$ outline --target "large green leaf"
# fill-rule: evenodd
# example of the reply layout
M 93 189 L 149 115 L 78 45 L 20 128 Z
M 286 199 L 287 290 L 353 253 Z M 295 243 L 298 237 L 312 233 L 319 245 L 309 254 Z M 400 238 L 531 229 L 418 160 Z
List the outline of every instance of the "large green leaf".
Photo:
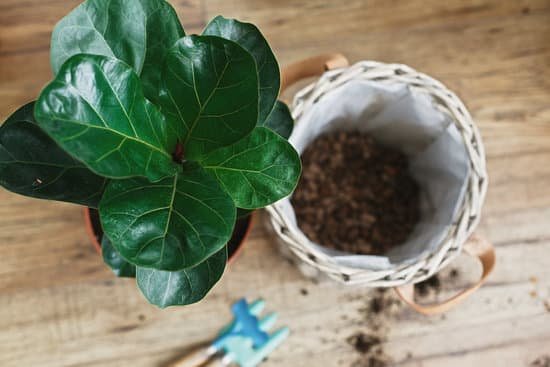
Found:
M 207 171 L 213 174 L 233 199 L 237 207 L 248 209 L 260 208 L 270 204 L 292 193 L 297 183 L 301 170 L 301 164 L 298 154 L 288 142 L 277 134 L 264 127 L 257 127 L 246 137 L 232 145 L 215 150 L 208 155 L 200 162 Z
M 221 16 L 216 16 L 206 27 L 203 34 L 217 36 L 233 41 L 239 44 L 253 56 L 256 62 L 257 66 L 259 81 L 259 106 L 258 123 L 262 123 L 269 115 L 279 94 L 280 82 L 280 70 L 276 59 L 270 47 L 258 28 L 254 25 L 250 23 L 245 23 L 232 19 L 228 19 Z
M 197 302 L 202 299 L 221 277 L 223 273 L 227 259 L 227 250 L 225 246 L 222 249 L 201 263 L 193 267 L 175 272 L 173 272 L 137 267 L 137 284 L 140 289 L 149 302 L 163 308 L 175 305 L 185 305 Z
M 236 209 L 229 195 L 223 191 L 215 180 L 196 164 L 189 162 L 183 165 L 183 171 L 176 176 L 154 183 L 140 178 L 110 181 L 100 204 L 100 215 L 105 234 L 112 240 L 113 245 L 124 258 L 139 266 L 174 271 L 194 266 L 203 261 L 224 246 L 231 237 L 236 215 Z
M 208 152 L 236 141 L 248 134 L 255 126 L 258 114 L 258 82 L 255 62 L 251 55 L 236 43 L 218 37 L 208 36 L 187 36 L 178 41 L 172 50 L 168 53 L 162 76 L 161 99 L 162 109 L 173 126 L 179 126 L 179 136 L 184 146 L 186 159 L 196 160 Z
M 139 74 L 142 69 L 145 60 L 146 46 L 146 15 L 139 1 L 131 0 L 87 0 L 64 17 L 55 27 L 52 34 L 50 56 L 50 61 L 54 74 L 58 73 L 64 62 L 74 55 L 84 53 L 115 57 L 127 63 Z
M 56 26 L 52 34 L 51 49 L 51 63 L 54 74 L 57 74 L 64 62 L 74 55 L 82 53 L 101 55 L 118 58 L 132 67 L 137 74 L 141 76 L 145 96 L 154 102 L 157 97 L 161 70 L 167 50 L 179 39 L 185 35 L 184 31 L 173 8 L 165 0 L 87 0 L 64 17 Z
M 37 124 L 33 115 L 34 101 L 25 105 L 12 114 L 0 128 L 0 185 L 11 191 L 27 196 L 44 199 L 64 201 L 85 205 L 91 207 L 97 207 L 105 186 L 106 179 L 95 174 L 60 148 Z
M 178 19 L 176 12 L 169 3 L 163 0 L 140 0 L 147 17 L 146 30 L 146 50 L 145 59 L 141 73 L 141 78 L 145 96 L 150 100 L 157 103 L 162 69 L 167 52 L 175 43 L 178 40 L 185 35 L 184 31 Z
M 294 121 L 292 117 L 291 113 L 287 105 L 283 102 L 277 101 L 272 111 L 266 120 L 258 124 L 258 126 L 264 126 L 274 131 L 287 140 L 289 138 L 292 132 L 294 125 Z
M 80 160 L 96 173 L 111 178 L 126 178 L 136 176 L 144 176 L 154 181 L 173 175 L 178 167 L 172 160 L 171 152 L 175 145 L 174 135 L 167 126 L 165 118 L 156 107 L 144 98 L 139 79 L 129 66 L 119 60 L 102 56 L 81 54 L 72 57 L 63 66 L 55 79 L 42 91 L 35 108 L 35 116 L 44 130 L 67 152 Z
M 123 258 L 116 250 L 112 245 L 111 241 L 106 237 L 108 236 L 103 236 L 101 245 L 102 255 L 104 262 L 110 267 L 114 274 L 118 277 L 127 277 L 134 278 L 136 275 L 136 266 Z

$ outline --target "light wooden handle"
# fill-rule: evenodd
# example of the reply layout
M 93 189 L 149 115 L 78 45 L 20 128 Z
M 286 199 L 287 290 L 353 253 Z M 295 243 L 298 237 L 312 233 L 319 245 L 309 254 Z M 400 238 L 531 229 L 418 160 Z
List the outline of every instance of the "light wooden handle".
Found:
M 203 367 L 226 367 L 229 365 L 225 363 L 222 358 L 214 358 L 210 360 L 205 364 L 204 363 Z
M 197 367 L 202 366 L 211 358 L 213 354 L 208 347 L 204 347 L 198 349 L 171 363 L 168 367 Z
M 324 54 L 302 60 L 291 64 L 283 68 L 281 80 L 281 92 L 294 83 L 301 79 L 313 76 L 320 75 L 324 72 L 331 69 L 349 66 L 349 62 L 345 56 L 339 53 L 335 53 L 333 54 Z
M 482 266 L 482 273 L 480 279 L 471 286 L 443 302 L 434 304 L 424 305 L 417 303 L 414 298 L 414 285 L 410 284 L 394 288 L 398 295 L 403 301 L 417 312 L 427 315 L 431 315 L 444 312 L 455 306 L 464 300 L 474 292 L 481 286 L 492 271 L 495 264 L 495 252 L 494 247 L 487 239 L 473 235 L 464 246 L 464 251 L 470 255 L 478 258 Z

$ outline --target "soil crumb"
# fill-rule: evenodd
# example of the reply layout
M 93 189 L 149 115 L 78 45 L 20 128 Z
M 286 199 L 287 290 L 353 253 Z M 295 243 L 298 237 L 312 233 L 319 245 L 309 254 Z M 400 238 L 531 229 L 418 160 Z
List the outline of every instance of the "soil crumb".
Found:
M 355 131 L 324 134 L 312 142 L 302 154 L 303 173 L 292 200 L 300 227 L 310 239 L 321 245 L 348 253 L 361 254 L 383 254 L 395 246 L 404 242 L 410 234 L 420 217 L 419 202 L 419 187 L 408 173 L 408 160 L 404 154 L 375 142 L 369 135 Z
M 364 356 L 360 359 L 355 361 L 351 366 L 354 367 L 383 367 L 390 366 L 391 359 L 384 354 L 382 347 L 382 341 L 378 336 L 362 333 L 358 333 L 348 338 L 348 343 L 352 345 L 357 352 Z
M 459 269 L 451 269 L 450 273 L 449 274 L 450 278 L 453 279 L 457 279 L 460 275 L 459 271 L 457 270 Z
M 415 290 L 417 295 L 421 297 L 425 297 L 433 293 L 438 293 L 441 289 L 441 282 L 439 276 L 436 274 L 429 278 L 419 283 L 415 284 Z
M 443 287 L 442 283 L 450 285 L 456 284 L 460 278 L 460 273 L 458 269 L 454 268 L 447 273 L 449 275 L 443 276 L 436 274 L 425 280 L 416 284 L 415 285 L 415 292 L 418 296 L 422 298 L 427 297 L 431 295 L 437 295 L 442 291 Z
M 550 367 L 550 355 L 544 355 L 539 357 L 532 362 L 531 362 L 529 366 L 532 367 Z
M 352 345 L 358 353 L 364 354 L 374 349 L 379 347 L 382 341 L 378 336 L 365 334 L 365 333 L 360 332 L 355 334 L 348 338 L 348 343 Z

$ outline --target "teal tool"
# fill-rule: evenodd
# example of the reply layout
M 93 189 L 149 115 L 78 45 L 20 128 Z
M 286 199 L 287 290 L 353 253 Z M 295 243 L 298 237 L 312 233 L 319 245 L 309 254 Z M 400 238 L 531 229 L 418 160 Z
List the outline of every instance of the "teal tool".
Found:
M 243 298 L 232 305 L 232 311 L 234 315 L 233 321 L 222 329 L 210 346 L 193 352 L 170 366 L 174 367 L 225 366 L 255 367 L 260 363 L 278 346 L 284 341 L 290 332 L 288 328 L 284 327 L 268 335 L 268 331 L 273 327 L 277 320 L 277 313 L 271 313 L 258 320 L 258 316 L 264 308 L 266 303 L 262 300 L 257 300 L 250 304 L 249 305 Z

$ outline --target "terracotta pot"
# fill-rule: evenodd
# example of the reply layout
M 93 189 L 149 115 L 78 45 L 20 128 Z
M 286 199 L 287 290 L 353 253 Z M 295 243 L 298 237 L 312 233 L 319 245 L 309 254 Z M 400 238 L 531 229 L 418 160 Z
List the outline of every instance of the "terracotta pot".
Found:
M 249 216 L 237 220 L 232 236 L 228 244 L 228 263 L 232 263 L 242 250 L 244 241 L 246 240 L 252 226 L 255 214 L 253 211 Z M 93 246 L 100 255 L 101 253 L 101 239 L 103 235 L 103 231 L 100 224 L 99 215 L 96 209 L 84 208 L 84 219 L 87 233 Z

